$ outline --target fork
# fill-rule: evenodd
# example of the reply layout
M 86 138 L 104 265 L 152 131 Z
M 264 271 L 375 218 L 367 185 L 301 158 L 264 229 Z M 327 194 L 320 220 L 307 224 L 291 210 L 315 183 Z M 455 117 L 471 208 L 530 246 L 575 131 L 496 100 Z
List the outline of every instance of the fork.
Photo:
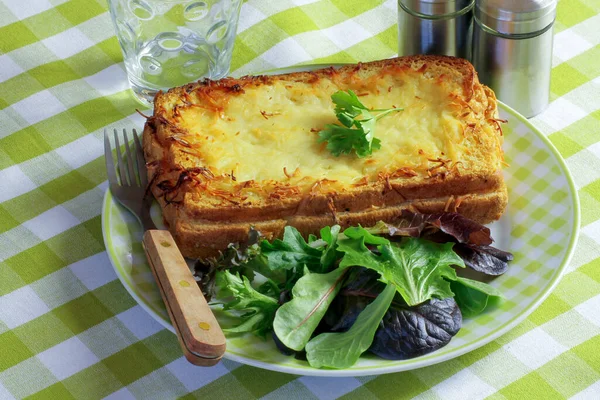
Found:
M 168 230 L 157 230 L 150 215 L 150 208 L 153 198 L 147 194 L 148 181 L 142 147 L 136 129 L 132 133 L 135 152 L 131 148 L 127 132 L 124 128 L 122 138 L 125 151 L 121 151 L 119 136 L 115 128 L 114 132 L 117 166 L 115 167 L 108 131 L 104 130 L 104 146 L 106 167 L 110 190 L 114 197 L 139 220 L 144 230 L 143 245 L 147 258 L 186 359 L 193 364 L 203 366 L 210 366 L 219 362 L 225 351 L 225 337 L 172 236 Z

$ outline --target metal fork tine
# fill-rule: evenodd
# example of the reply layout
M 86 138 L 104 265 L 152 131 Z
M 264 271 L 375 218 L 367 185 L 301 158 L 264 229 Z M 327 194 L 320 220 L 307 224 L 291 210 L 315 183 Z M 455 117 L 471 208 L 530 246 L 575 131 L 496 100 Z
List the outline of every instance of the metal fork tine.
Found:
M 123 137 L 125 144 L 125 149 L 127 157 L 127 164 L 130 183 L 131 186 L 138 186 L 138 181 L 136 177 L 136 171 L 137 167 L 130 148 L 129 140 L 126 129 L 123 129 Z
M 117 159 L 118 167 L 117 171 L 119 178 L 121 187 L 122 186 L 129 186 L 129 185 L 126 178 L 126 171 L 122 157 L 118 135 L 116 129 L 114 129 L 115 147 L 116 145 Z
M 107 174 L 108 179 L 109 183 L 114 183 L 119 184 L 117 179 L 115 170 L 115 166 L 112 155 L 112 151 L 109 137 L 108 133 L 105 128 L 104 133 L 104 147 L 105 159 Z
M 146 172 L 146 167 L 144 158 L 143 153 L 143 149 L 136 129 L 133 129 L 133 134 L 135 147 L 136 151 L 135 150 L 136 155 L 137 167 L 139 174 L 140 182 L 142 187 L 146 187 L 148 183 L 148 180 Z

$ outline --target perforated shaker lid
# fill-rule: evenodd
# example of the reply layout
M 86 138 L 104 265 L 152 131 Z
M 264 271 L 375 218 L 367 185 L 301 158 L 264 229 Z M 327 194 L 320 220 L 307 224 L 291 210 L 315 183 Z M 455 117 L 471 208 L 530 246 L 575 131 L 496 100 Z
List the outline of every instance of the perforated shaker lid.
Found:
M 457 13 L 473 5 L 474 0 L 399 0 L 399 4 L 413 13 L 417 14 L 421 14 L 426 16 L 437 17 L 449 14 Z
M 475 6 L 475 17 L 484 25 L 493 30 L 507 35 L 516 34 L 527 34 L 541 31 L 551 25 L 555 18 L 556 12 L 556 8 L 558 0 L 477 0 Z

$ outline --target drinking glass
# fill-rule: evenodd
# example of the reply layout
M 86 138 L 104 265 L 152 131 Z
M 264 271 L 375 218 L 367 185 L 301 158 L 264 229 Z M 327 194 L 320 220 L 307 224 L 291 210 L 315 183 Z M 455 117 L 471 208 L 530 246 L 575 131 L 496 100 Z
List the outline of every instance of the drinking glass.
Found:
M 124 61 L 130 85 L 137 98 L 145 104 L 151 105 L 156 92 L 204 78 L 219 79 L 228 74 L 231 60 L 233 47 L 242 0 L 205 0 L 201 1 L 185 0 L 108 0 L 110 12 L 124 57 Z

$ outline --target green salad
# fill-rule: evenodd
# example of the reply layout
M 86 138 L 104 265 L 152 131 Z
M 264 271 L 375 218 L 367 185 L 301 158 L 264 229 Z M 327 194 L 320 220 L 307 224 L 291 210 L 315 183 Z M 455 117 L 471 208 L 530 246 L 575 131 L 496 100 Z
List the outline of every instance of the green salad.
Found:
M 293 227 L 287 226 L 282 239 L 264 240 L 258 231 L 251 230 L 247 242 L 232 244 L 220 257 L 196 263 L 195 276 L 205 295 L 234 318 L 235 324 L 223 329 L 227 335 L 254 334 L 272 341 L 284 353 L 304 359 L 314 368 L 350 368 L 365 351 L 387 359 L 409 359 L 429 353 L 446 345 L 459 330 L 463 320 L 483 312 L 489 305 L 502 299 L 502 295 L 496 288 L 484 282 L 505 272 L 513 255 L 493 247 L 489 229 L 456 213 L 424 214 L 405 211 L 393 224 L 380 222 L 372 227 L 350 227 L 342 231 L 338 225 L 321 229 L 319 237 L 312 235 L 307 240 Z

